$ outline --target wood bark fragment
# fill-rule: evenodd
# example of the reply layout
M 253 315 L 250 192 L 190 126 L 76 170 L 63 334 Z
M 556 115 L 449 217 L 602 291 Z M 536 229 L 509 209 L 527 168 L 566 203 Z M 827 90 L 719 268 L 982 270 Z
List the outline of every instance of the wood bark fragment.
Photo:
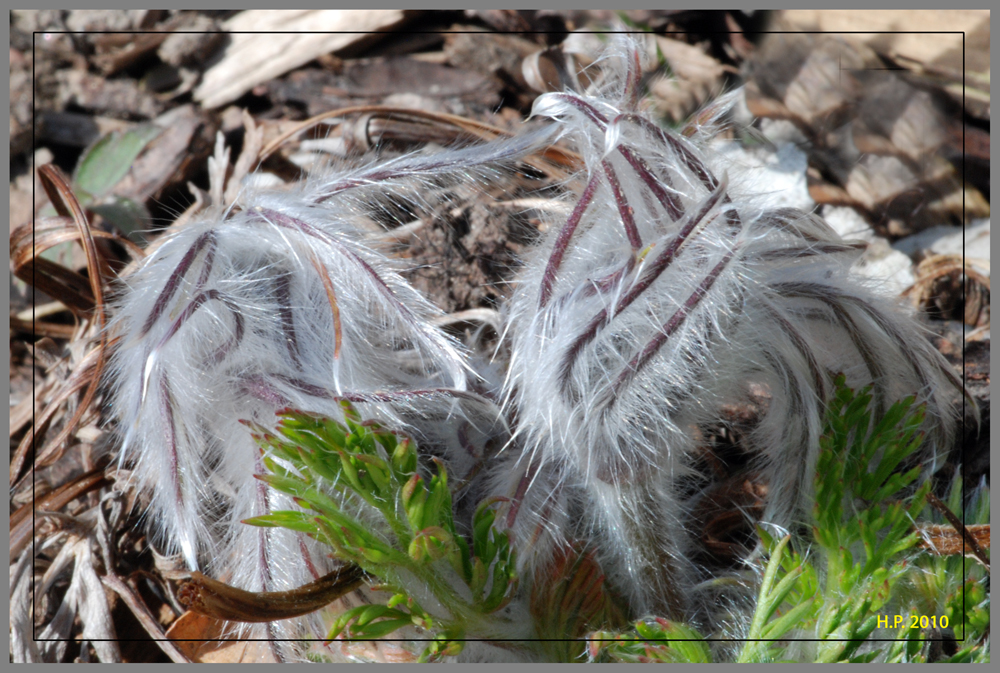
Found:
M 194 97 L 206 109 L 216 108 L 233 101 L 260 84 L 280 76 L 322 55 L 380 37 L 372 31 L 391 30 L 408 18 L 408 13 L 401 10 L 248 10 L 237 15 L 223 24 L 224 29 L 231 31 L 230 42 L 220 60 L 205 72 L 202 82 L 195 90 Z M 275 31 L 267 35 L 254 34 L 261 31 Z

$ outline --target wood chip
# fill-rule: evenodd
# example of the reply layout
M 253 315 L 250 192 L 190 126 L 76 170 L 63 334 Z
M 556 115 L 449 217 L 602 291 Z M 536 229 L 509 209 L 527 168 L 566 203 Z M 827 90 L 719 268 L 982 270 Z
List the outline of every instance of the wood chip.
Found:
M 982 119 L 989 120 L 990 98 L 989 72 L 990 68 L 990 13 L 989 9 L 967 10 L 944 10 L 791 10 L 782 12 L 781 17 L 786 26 L 796 30 L 815 30 L 829 32 L 859 31 L 849 37 L 864 43 L 908 69 L 929 85 L 941 86 L 959 104 L 965 106 L 968 113 Z
M 195 89 L 194 96 L 206 109 L 215 108 L 235 100 L 257 85 L 278 77 L 327 53 L 380 37 L 370 32 L 393 29 L 409 17 L 403 10 L 248 10 L 237 15 L 223 24 L 224 29 L 231 31 L 230 42 L 221 60 L 206 71 L 202 83 Z M 270 34 L 254 34 L 247 31 L 277 31 Z
M 809 141 L 810 161 L 841 188 L 828 194 L 811 183 L 810 192 L 818 202 L 851 205 L 891 236 L 905 236 L 937 224 L 988 217 L 989 203 L 971 184 L 962 185 L 962 176 L 945 156 L 950 153 L 951 128 L 962 123 L 954 118 L 943 95 L 919 88 L 895 72 L 887 71 L 874 51 L 852 37 L 789 33 L 768 35 L 749 62 L 745 101 L 754 116 L 791 121 Z
M 184 32 L 176 32 L 167 36 L 157 50 L 157 55 L 163 62 L 174 66 L 193 65 L 209 57 L 211 53 L 224 39 L 225 35 L 218 32 L 217 20 L 203 15 L 187 15 L 175 29 Z
M 41 132 L 38 138 L 42 141 L 82 148 L 89 146 L 103 136 L 115 131 L 123 132 L 134 127 L 134 123 L 108 117 L 69 112 L 41 111 Z
M 64 107 L 72 105 L 94 112 L 136 118 L 151 118 L 157 116 L 165 106 L 151 94 L 141 89 L 135 80 L 127 79 L 109 79 L 80 70 L 59 70 L 55 75 L 59 89 L 60 106 Z
M 188 611 L 179 617 L 165 634 L 181 653 L 195 663 L 277 663 L 266 642 L 233 640 L 219 640 L 233 637 L 227 630 L 232 628 L 227 622 Z
M 922 537 L 918 546 L 936 555 L 945 555 L 972 554 L 969 544 L 955 528 L 949 525 L 924 525 L 918 529 Z M 981 547 L 986 549 L 990 549 L 990 524 L 983 525 L 967 525 L 966 530 Z
M 851 37 L 887 53 L 918 59 L 925 63 L 940 63 L 956 59 L 960 71 L 961 67 L 963 36 L 960 32 L 970 33 L 984 29 L 989 32 L 990 13 L 989 9 L 969 10 L 950 9 L 942 10 L 785 10 L 781 17 L 797 30 L 816 30 L 826 32 L 857 32 Z M 985 57 L 987 64 L 990 56 L 987 50 Z
M 129 198 L 141 203 L 160 194 L 164 186 L 191 178 L 189 174 L 201 169 L 208 154 L 213 129 L 207 117 L 192 105 L 186 105 L 172 110 L 155 119 L 153 123 L 164 128 L 164 132 L 150 142 L 133 164 L 128 173 L 118 184 L 115 191 L 118 196 Z
M 445 39 L 444 55 L 452 66 L 470 69 L 485 75 L 497 76 L 514 91 L 524 91 L 528 86 L 522 73 L 522 60 L 538 50 L 538 44 L 516 35 L 508 35 L 483 32 L 449 34 Z M 525 96 L 532 96 L 527 91 Z
M 676 40 L 661 36 L 656 36 L 656 43 L 671 72 L 669 76 L 657 76 L 650 83 L 649 88 L 655 99 L 657 107 L 675 122 L 681 122 L 712 98 L 721 92 L 722 80 L 725 70 L 721 63 L 698 47 Z

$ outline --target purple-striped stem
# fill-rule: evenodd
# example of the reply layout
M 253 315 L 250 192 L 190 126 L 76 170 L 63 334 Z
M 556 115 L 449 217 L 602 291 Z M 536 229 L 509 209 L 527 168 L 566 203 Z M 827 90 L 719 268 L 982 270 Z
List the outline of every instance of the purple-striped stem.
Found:
M 286 347 L 291 358 L 297 369 L 302 370 L 302 365 L 291 302 L 291 279 L 290 274 L 282 274 L 273 278 L 274 287 L 278 305 L 278 313 Z
M 710 192 L 718 189 L 719 181 L 696 155 L 681 141 L 654 124 L 649 120 L 635 113 L 623 113 L 616 118 L 615 122 L 621 119 L 635 123 L 656 136 L 674 151 L 689 170 L 693 172 Z M 726 210 L 726 216 L 733 228 L 737 230 L 742 227 L 738 212 L 734 209 Z M 722 203 L 729 205 L 732 201 L 727 193 Z
M 604 159 L 602 166 L 607 177 L 628 239 L 633 251 L 642 248 L 642 243 L 634 217 L 634 208 L 628 204 L 627 200 L 621 188 L 620 182 L 610 162 Z
M 698 211 L 664 250 L 659 253 L 650 266 L 632 287 L 614 306 L 610 319 L 608 308 L 602 309 L 592 320 L 566 351 L 560 376 L 563 392 L 566 393 L 574 365 L 583 348 L 593 340 L 602 326 L 607 324 L 627 308 L 667 269 L 674 259 L 678 251 L 708 214 L 718 203 L 725 191 L 724 182 L 713 192 Z
M 506 518 L 506 528 L 512 528 L 515 522 L 524 497 L 539 468 L 539 462 L 532 460 L 519 481 L 514 494 L 511 500 L 511 505 Z
M 622 387 L 632 380 L 646 364 L 650 361 L 669 338 L 681 325 L 702 300 L 723 272 L 735 253 L 735 248 L 728 252 L 703 280 L 692 294 L 661 328 L 640 352 L 636 355 L 619 375 L 612 386 L 612 396 L 609 402 L 609 406 L 613 404 Z
M 672 184 L 668 176 L 657 177 L 645 161 L 626 146 L 619 144 L 616 149 L 635 171 L 665 209 L 673 220 L 680 218 L 683 212 L 675 197 L 666 190 L 661 182 L 666 184 L 668 188 L 672 188 Z M 592 105 L 571 94 L 554 94 L 555 96 L 566 100 L 572 105 L 585 114 L 602 132 L 606 131 L 609 119 Z
M 862 252 L 867 248 L 867 243 L 859 241 L 858 242 L 836 243 L 820 243 L 804 246 L 791 246 L 745 255 L 749 259 L 754 260 L 769 261 L 785 259 L 798 259 L 812 256 Z
M 592 199 L 599 181 L 595 173 L 590 179 L 573 210 L 558 235 L 542 278 L 539 299 L 539 308 L 544 308 L 550 298 L 556 275 L 566 250 L 581 219 Z
M 535 148 L 549 134 L 548 130 L 535 133 L 529 133 L 506 143 L 497 148 L 486 145 L 475 146 L 443 154 L 443 158 L 431 157 L 406 157 L 400 160 L 380 165 L 368 171 L 338 180 L 327 186 L 323 194 L 316 199 L 316 203 L 321 203 L 343 192 L 396 179 L 445 172 L 453 172 L 460 169 L 474 168 L 519 158 Z
M 834 313 L 837 321 L 845 331 L 864 362 L 873 381 L 884 382 L 884 370 L 878 356 L 871 348 L 857 324 L 840 300 L 848 298 L 829 286 L 812 283 L 797 282 L 771 283 L 770 288 L 781 296 L 810 298 L 822 302 Z M 886 406 L 886 396 L 884 383 L 876 386 L 875 396 L 878 414 L 884 414 Z
M 172 396 L 166 371 L 160 371 L 160 396 L 161 400 L 160 413 L 162 417 L 165 443 L 168 451 L 169 471 L 168 477 L 174 490 L 175 506 L 177 511 L 184 511 L 184 500 L 179 463 L 176 429 Z M 180 543 L 184 558 L 191 566 L 192 571 L 197 569 L 197 549 L 192 543 L 191 535 L 182 534 Z
M 375 270 L 363 259 L 334 237 L 297 218 L 292 217 L 274 210 L 257 206 L 254 211 L 270 224 L 299 232 L 322 241 L 342 254 L 353 262 L 368 276 L 382 296 L 397 310 L 398 314 L 418 332 L 427 334 L 427 329 L 397 297 Z
M 200 289 L 207 280 L 213 264 L 216 244 L 217 244 L 215 231 L 209 231 L 200 235 L 189 248 L 169 277 L 164 287 L 155 301 L 153 307 L 140 332 L 140 336 L 145 336 L 163 313 L 167 305 L 178 289 L 181 281 L 189 269 L 198 253 L 207 245 L 209 246 L 202 272 L 199 278 L 196 292 Z
M 193 315 L 206 301 L 217 300 L 225 304 L 235 319 L 235 327 L 233 337 L 227 343 L 220 347 L 212 357 L 213 362 L 220 362 L 232 348 L 239 344 L 244 334 L 244 326 L 243 317 L 239 311 L 239 309 L 231 299 L 215 289 L 211 289 L 197 295 L 184 309 L 171 325 L 167 332 L 161 339 L 154 351 L 161 349 Z
M 821 400 L 825 401 L 826 395 L 826 383 L 827 379 L 816 360 L 814 352 L 809 346 L 806 340 L 799 332 L 772 303 L 766 300 L 761 301 L 761 305 L 774 321 L 779 324 L 806 361 L 813 379 L 815 391 Z

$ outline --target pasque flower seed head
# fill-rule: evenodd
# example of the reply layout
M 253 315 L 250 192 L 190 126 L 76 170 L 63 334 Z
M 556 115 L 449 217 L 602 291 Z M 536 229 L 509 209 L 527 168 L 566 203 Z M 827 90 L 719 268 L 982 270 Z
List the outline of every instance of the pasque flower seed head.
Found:
M 186 226 L 166 239 L 124 283 L 110 329 L 116 344 L 110 375 L 111 405 L 122 436 L 119 458 L 151 498 L 148 526 L 159 543 L 231 584 L 254 591 L 290 590 L 327 572 L 337 564 L 317 542 L 285 528 L 251 528 L 240 521 L 295 504 L 257 480 L 263 460 L 245 421 L 273 426 L 276 411 L 289 407 L 342 419 L 341 398 L 361 404 L 366 414 L 419 439 L 420 447 L 445 460 L 456 477 L 480 475 L 455 503 L 465 509 L 489 496 L 505 496 L 509 502 L 498 523 L 511 528 L 522 577 L 519 610 L 534 578 L 569 541 L 590 546 L 628 614 L 682 617 L 692 609 L 691 515 L 682 481 L 694 471 L 700 429 L 718 425 L 724 406 L 748 402 L 752 390 L 766 391 L 767 407 L 746 440 L 770 486 L 766 519 L 790 527 L 808 503 L 831 372 L 846 372 L 852 384 L 873 384 L 881 405 L 911 393 L 927 404 L 927 465 L 951 440 L 953 389 L 961 387 L 941 357 L 894 302 L 865 287 L 849 270 L 864 244 L 843 240 L 815 215 L 778 208 L 728 185 L 726 168 L 711 154 L 707 125 L 683 135 L 661 129 L 640 110 L 641 53 L 634 42 L 620 41 L 606 55 L 608 77 L 595 93 L 549 93 L 536 100 L 533 114 L 553 120 L 547 129 L 507 141 L 402 157 L 351 171 L 332 171 L 291 191 L 249 189 L 222 217 Z M 378 197 L 419 200 L 430 184 L 494 179 L 512 161 L 550 145 L 556 133 L 582 155 L 585 167 L 567 183 L 572 211 L 530 252 L 503 313 L 510 358 L 498 404 L 479 394 L 469 354 L 432 324 L 440 312 L 407 283 L 358 223 Z M 274 640 L 325 636 L 316 616 L 267 624 L 257 636 Z M 275 649 L 283 658 L 300 654 L 291 641 Z M 362 503 L 344 502 L 373 523 Z M 492 458 L 485 446 L 503 445 Z
M 700 429 L 719 425 L 724 406 L 751 402 L 751 390 L 767 391 L 768 407 L 747 439 L 770 488 L 766 520 L 790 527 L 808 503 L 831 372 L 847 372 L 853 385 L 874 384 L 880 405 L 912 393 L 928 405 L 928 464 L 948 443 L 953 427 L 953 400 L 961 387 L 946 363 L 896 303 L 867 288 L 849 269 L 866 245 L 842 239 L 816 215 L 769 206 L 766 198 L 743 194 L 727 185 L 727 171 L 707 146 L 711 128 L 680 135 L 660 128 L 639 110 L 640 56 L 634 44 L 624 43 L 608 55 L 624 65 L 602 94 L 550 93 L 536 99 L 533 114 L 552 118 L 585 161 L 572 213 L 552 230 L 527 263 L 507 308 L 511 360 L 506 388 L 507 405 L 517 414 L 520 480 L 547 497 L 562 491 L 562 507 L 574 506 L 575 520 L 562 534 L 594 543 L 605 571 L 637 617 L 647 613 L 679 617 L 688 610 L 690 517 L 681 485 L 693 469 Z M 524 545 L 542 526 L 538 505 L 517 509 Z M 523 561 L 540 563 L 545 555 L 535 552 Z
M 426 189 L 453 180 L 488 180 L 502 174 L 500 167 L 540 145 L 548 131 L 490 145 L 409 156 L 311 180 L 293 191 L 248 190 L 222 218 L 187 225 L 162 242 L 137 271 L 126 278 L 110 329 L 117 342 L 110 369 L 112 405 L 122 435 L 119 464 L 128 463 L 137 485 L 152 494 L 148 517 L 151 534 L 169 551 L 179 551 L 191 569 L 202 569 L 251 591 L 287 590 L 308 582 L 333 569 L 327 551 L 305 536 L 281 529 L 254 529 L 240 521 L 295 504 L 254 478 L 263 472 L 262 457 L 244 421 L 272 427 L 277 410 L 288 407 L 341 418 L 340 397 L 366 403 L 364 411 L 431 444 L 450 444 L 467 470 L 471 455 L 481 457 L 484 439 L 497 423 L 496 407 L 467 389 L 470 372 L 465 350 L 431 323 L 441 313 L 404 281 L 389 258 L 371 247 L 367 231 L 358 224 L 377 198 L 419 199 Z M 292 625 L 275 623 L 261 637 L 296 637 Z

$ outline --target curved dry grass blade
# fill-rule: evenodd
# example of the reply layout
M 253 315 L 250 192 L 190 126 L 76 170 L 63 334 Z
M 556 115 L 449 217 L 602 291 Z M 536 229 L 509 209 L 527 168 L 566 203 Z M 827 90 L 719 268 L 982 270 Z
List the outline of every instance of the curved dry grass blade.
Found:
M 250 592 L 232 587 L 195 571 L 190 581 L 182 586 L 178 594 L 178 599 L 182 605 L 194 612 L 215 618 L 246 623 L 260 623 L 302 616 L 322 608 L 364 584 L 364 573 L 359 566 L 349 565 L 294 590 L 278 592 Z
M 364 114 L 381 115 L 387 118 L 399 117 L 425 119 L 456 127 L 481 140 L 490 140 L 499 137 L 511 137 L 512 134 L 499 128 L 459 116 L 384 105 L 365 105 L 341 108 L 315 115 L 283 133 L 265 146 L 260 154 L 261 161 L 271 154 L 279 147 L 297 134 L 314 127 L 324 121 L 354 115 Z
M 146 254 L 142 248 L 126 238 L 110 233 L 81 228 L 72 217 L 56 216 L 42 218 L 16 227 L 10 237 L 11 265 L 15 276 L 58 300 L 79 318 L 83 318 L 92 313 L 96 304 L 89 278 L 75 271 L 39 255 L 59 244 L 78 242 L 85 248 L 83 241 L 84 231 L 89 231 L 92 237 L 112 241 L 124 247 L 134 259 L 142 259 Z M 36 334 L 68 338 L 75 334 L 69 326 L 51 326 L 34 330 Z M 103 257 L 99 260 L 107 268 L 109 263 Z M 18 319 L 28 324 L 27 319 L 22 314 Z
M 79 317 L 89 314 L 95 306 L 93 295 L 89 291 L 87 278 L 47 259 L 41 258 L 34 258 L 18 267 L 15 259 L 15 276 L 50 296 L 56 298 Z
M 34 406 L 34 396 L 25 396 L 17 405 L 10 408 L 9 419 L 10 423 L 9 428 L 9 438 L 11 438 L 23 429 L 32 419 L 32 414 Z M 43 384 L 42 389 L 44 392 L 48 387 Z
M 34 322 L 23 320 L 16 316 L 12 315 L 9 320 L 11 330 L 26 334 L 37 336 L 45 336 L 55 338 L 72 339 L 77 335 L 78 328 L 73 325 L 67 325 L 36 321 Z
M 88 413 L 97 391 L 105 361 L 108 338 L 106 328 L 107 319 L 104 298 L 103 284 L 111 279 L 111 273 L 103 258 L 99 257 L 89 223 L 81 206 L 75 197 L 65 177 L 58 168 L 50 164 L 39 168 L 40 179 L 50 199 L 60 214 L 72 217 L 80 233 L 80 242 L 86 255 L 91 291 L 94 298 L 94 309 L 97 320 L 96 326 L 100 335 L 100 342 L 94 351 L 96 355 L 86 391 L 73 416 L 65 425 L 57 437 L 49 443 L 39 456 L 37 460 L 49 459 L 50 452 L 56 452 L 58 447 L 74 432 L 84 415 Z M 85 370 L 81 363 L 74 374 L 80 371 L 82 379 Z M 33 445 L 35 433 L 30 434 Z
M 93 349 L 83 359 L 54 398 L 36 419 L 34 424 L 23 437 L 11 459 L 10 472 L 10 485 L 13 487 L 24 469 L 29 450 L 36 445 L 36 439 L 44 436 L 54 416 L 70 397 L 96 378 L 96 367 L 99 353 L 97 349 Z M 62 455 L 56 448 L 69 433 L 65 431 L 55 440 L 47 444 L 35 459 L 36 465 L 46 466 Z M 71 432 L 76 428 L 68 424 Z M 77 413 L 82 418 L 83 414 Z M 74 424 L 80 420 L 76 419 Z
M 22 264 L 29 259 L 60 243 L 80 241 L 81 235 L 72 217 L 54 216 L 39 218 L 31 222 L 20 225 L 13 230 L 10 237 L 11 259 L 20 259 Z M 112 233 L 90 229 L 92 237 L 114 241 L 126 248 L 134 259 L 142 259 L 147 255 L 142 247 L 125 237 Z
M 99 326 L 103 330 L 105 322 L 103 308 L 103 281 L 111 278 L 112 274 L 104 259 L 98 255 L 93 236 L 85 212 L 73 193 L 68 181 L 59 168 L 51 164 L 47 164 L 38 169 L 40 181 L 50 200 L 60 215 L 72 218 L 80 233 L 80 242 L 87 259 L 87 266 L 91 288 L 96 304 L 99 308 Z
M 168 639 L 151 613 L 136 591 L 118 576 L 113 574 L 101 576 L 102 583 L 121 597 L 132 613 L 161 650 L 175 663 L 194 663 L 183 654 L 172 641 Z
M 31 516 L 32 511 L 38 512 L 47 511 L 59 511 L 73 500 L 102 487 L 110 483 L 105 476 L 103 466 L 89 471 L 46 494 L 34 502 L 23 505 L 10 516 L 10 558 L 12 563 L 29 544 L 34 532 L 34 522 Z
M 501 128 L 456 115 L 382 105 L 365 105 L 341 108 L 313 116 L 283 133 L 266 145 L 260 153 L 258 165 L 292 137 L 325 121 L 352 115 L 370 114 L 390 119 L 418 119 L 431 121 L 446 127 L 452 127 L 464 132 L 474 139 L 486 141 L 512 137 L 514 134 Z M 555 166 L 576 171 L 582 164 L 582 160 L 575 152 L 552 146 L 541 152 L 541 156 Z M 552 167 L 542 166 L 526 157 L 525 162 L 546 173 L 552 173 Z M 382 130 L 385 137 L 392 133 L 388 127 Z M 457 141 L 462 138 L 457 132 L 450 140 Z M 566 177 L 561 171 L 552 177 Z

